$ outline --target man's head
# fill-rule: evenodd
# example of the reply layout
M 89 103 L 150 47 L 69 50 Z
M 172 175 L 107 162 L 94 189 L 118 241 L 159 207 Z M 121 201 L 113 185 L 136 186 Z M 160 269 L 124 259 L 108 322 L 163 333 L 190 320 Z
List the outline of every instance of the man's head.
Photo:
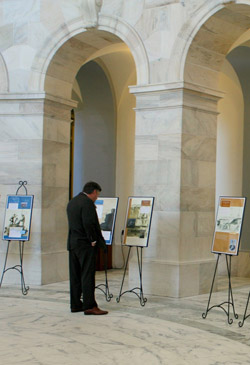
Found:
M 99 196 L 99 195 L 102 190 L 99 184 L 95 182 L 91 181 L 84 185 L 83 192 L 88 195 L 89 199 L 90 198 L 94 203 Z

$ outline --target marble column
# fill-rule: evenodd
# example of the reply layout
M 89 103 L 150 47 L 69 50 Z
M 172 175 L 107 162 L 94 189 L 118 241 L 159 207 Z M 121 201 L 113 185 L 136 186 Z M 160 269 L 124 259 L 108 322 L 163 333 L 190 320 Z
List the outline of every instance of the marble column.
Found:
M 149 244 L 148 248 L 143 249 L 143 285 L 146 293 L 176 297 L 194 295 L 207 292 L 210 288 L 214 263 L 214 255 L 210 253 L 214 226 L 215 196 L 216 133 L 217 103 L 220 95 L 213 90 L 201 89 L 191 84 L 174 83 L 165 85 L 152 85 L 145 87 L 132 87 L 131 91 L 137 98 L 136 111 L 135 170 L 135 182 L 134 195 L 148 195 L 156 197 Z M 138 268 L 134 254 L 129 268 L 130 286 L 138 284 Z
M 66 213 L 66 207 L 69 200 L 69 178 L 70 156 L 70 131 L 71 109 L 77 106 L 77 102 L 69 101 L 60 98 L 50 97 L 47 94 L 44 104 L 44 122 L 42 180 L 42 203 L 41 226 L 41 236 L 42 284 L 53 282 L 68 280 L 68 254 L 66 249 L 67 235 L 68 229 Z
M 70 111 L 76 104 L 69 101 L 47 96 L 43 93 L 31 94 L 0 94 L 0 124 L 1 128 L 0 159 L 1 170 L 0 181 L 0 221 L 3 221 L 7 194 L 15 194 L 19 180 L 27 180 L 28 193 L 34 195 L 34 206 L 32 220 L 30 241 L 25 243 L 23 264 L 26 283 L 39 285 L 52 282 L 66 280 L 68 276 L 68 266 L 66 246 L 67 234 L 67 223 L 65 210 L 69 195 L 69 154 L 70 132 Z M 19 262 L 18 242 L 11 242 L 7 266 L 11 266 Z M 20 283 L 20 276 L 16 271 L 12 270 L 6 273 L 3 283 Z M 7 243 L 3 240 L 0 249 L 0 271 L 2 272 Z

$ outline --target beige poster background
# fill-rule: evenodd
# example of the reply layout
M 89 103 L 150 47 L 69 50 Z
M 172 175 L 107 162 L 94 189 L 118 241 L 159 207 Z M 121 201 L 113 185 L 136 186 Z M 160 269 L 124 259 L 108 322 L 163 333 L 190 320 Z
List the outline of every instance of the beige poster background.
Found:
M 212 250 L 213 253 L 223 253 L 232 255 L 236 255 L 238 254 L 240 238 L 241 231 L 244 213 L 245 202 L 246 200 L 245 198 L 223 197 L 219 197 L 219 203 L 217 212 L 216 223 L 213 241 Z

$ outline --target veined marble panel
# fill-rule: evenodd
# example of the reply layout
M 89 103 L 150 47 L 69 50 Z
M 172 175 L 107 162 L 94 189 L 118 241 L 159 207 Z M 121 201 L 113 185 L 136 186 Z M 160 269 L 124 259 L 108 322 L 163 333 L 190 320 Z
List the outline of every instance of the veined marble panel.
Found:
M 193 188 L 183 187 L 181 190 L 181 210 L 186 211 L 184 210 L 191 211 L 214 211 L 215 207 L 214 199 L 215 195 L 215 189 L 213 188 Z
M 36 161 L 41 161 L 42 159 L 42 150 L 43 144 L 42 140 L 30 140 L 22 139 L 24 140 L 20 140 L 17 142 L 18 148 L 18 159 L 21 163 L 24 161 L 31 161 L 29 162 Z
M 157 237 L 156 246 L 156 258 L 163 258 L 171 262 L 171 261 L 176 262 L 179 260 L 179 238 L 175 237 L 173 237 L 170 235 L 164 235 L 166 236 L 161 236 Z
M 39 22 L 40 20 L 40 3 L 35 0 L 28 0 L 24 3 L 20 3 L 20 1 L 18 0 L 12 0 L 10 5 L 9 1 L 4 1 L 2 5 L 3 7 L 3 16 L 6 21 L 8 20 L 6 19 L 11 19 L 13 23 L 20 22 L 28 22 L 30 21 L 35 22 Z
M 160 160 L 179 159 L 181 155 L 181 144 L 182 138 L 181 134 L 171 134 L 169 135 L 159 135 L 159 158 Z
M 220 71 L 222 67 L 225 57 L 226 52 L 229 50 L 231 43 L 226 46 L 228 47 L 226 47 L 224 43 L 224 48 L 227 48 L 224 55 L 221 48 L 220 52 L 216 52 L 212 50 L 207 47 L 206 48 L 199 45 L 197 42 L 193 41 L 192 47 L 190 47 L 190 48 L 187 61 L 195 65 L 202 65 L 203 67 L 212 68 L 213 70 Z
M 156 192 L 157 206 L 159 211 L 179 211 L 180 207 L 180 187 L 178 185 L 169 187 L 165 185 L 157 185 L 156 188 Z
M 42 256 L 42 284 L 47 283 L 51 283 L 55 282 L 68 280 L 68 253 L 65 248 L 65 252 L 47 253 L 49 254 L 43 253 Z
M 149 135 L 165 135 L 176 134 L 181 132 L 182 123 L 181 119 L 182 115 L 182 111 L 180 108 L 164 110 L 138 112 L 136 119 L 136 136 Z
M 198 168 L 198 161 L 191 159 L 182 159 L 181 164 L 181 186 L 184 187 L 193 187 L 198 186 L 199 169 Z
M 41 251 L 44 255 L 44 253 L 53 255 L 60 254 L 67 251 L 67 240 L 68 234 L 67 225 L 67 221 L 68 220 L 64 219 L 64 229 L 60 231 L 58 229 L 57 231 L 45 232 L 42 233 L 42 240 Z
M 244 30 L 241 27 L 239 32 L 239 29 L 237 25 L 236 27 L 231 24 L 224 22 L 222 24 L 229 28 L 220 29 L 220 33 L 217 33 L 208 29 L 207 26 L 208 21 L 206 24 L 206 29 L 200 29 L 196 36 L 194 41 L 196 45 L 208 49 L 214 51 L 212 52 L 217 52 L 225 55 L 228 51 L 232 44 L 232 36 L 234 37 L 235 35 L 234 30 L 239 37 Z M 216 22 L 212 16 L 214 26 Z M 221 21 L 218 23 L 221 28 Z M 225 34 L 228 32 L 231 34 Z
M 185 81 L 197 84 L 214 89 L 217 89 L 218 85 L 218 72 L 210 69 L 193 64 L 189 63 L 187 63 L 185 67 Z
M 213 187 L 215 186 L 216 176 L 216 162 L 200 161 L 198 163 L 198 186 L 201 187 Z
M 43 134 L 43 129 L 42 120 L 40 116 L 33 115 L 27 116 L 12 116 L 6 115 L 5 117 L 3 116 L 0 117 L 0 121 L 1 131 L 0 140 L 19 139 L 26 139 L 32 140 L 37 139 L 41 139 Z
M 183 133 L 188 134 L 204 136 L 212 138 L 216 138 L 217 130 L 217 114 L 207 112 L 196 109 L 188 108 L 184 108 L 183 113 L 183 120 L 182 125 L 183 129 Z
M 69 144 L 64 143 L 45 140 L 43 143 L 43 163 L 46 164 L 64 164 L 68 167 L 69 157 Z
M 12 46 L 14 41 L 13 28 L 13 24 L 5 24 L 7 25 L 2 25 L 0 28 L 0 51 L 2 52 L 6 49 Z
M 179 237 L 180 233 L 180 212 L 176 211 L 177 212 L 161 211 L 154 211 L 153 214 L 153 219 L 151 231 L 152 234 L 156 234 L 156 232 L 159 237 L 174 238 Z
M 138 160 L 143 160 L 141 161 L 148 160 L 157 160 L 158 158 L 158 140 L 156 136 L 137 136 L 135 139 L 135 161 Z
M 182 137 L 182 154 L 183 158 L 187 158 L 200 160 L 205 161 L 211 161 L 211 162 L 216 160 L 216 139 L 214 138 L 208 138 L 204 136 L 195 136 L 183 134 Z
M 190 236 L 194 237 L 196 236 L 197 228 L 197 213 L 195 212 L 191 212 L 187 211 L 185 212 L 181 212 L 180 215 L 180 233 L 181 237 Z
M 213 212 L 197 212 L 197 236 L 210 236 L 212 242 L 212 240 L 213 234 L 215 226 L 215 213 Z
M 66 205 L 65 206 L 65 202 L 68 202 L 68 197 L 69 193 L 68 188 L 62 187 L 53 187 L 45 186 L 44 184 L 43 189 L 43 201 L 42 199 L 43 208 L 46 208 L 57 207 L 57 209 L 65 209 Z
M 5 162 L 6 160 L 11 161 L 17 161 L 18 159 L 18 145 L 15 140 L 13 141 L 9 140 L 11 141 L 1 141 L 0 146 L 0 162 Z

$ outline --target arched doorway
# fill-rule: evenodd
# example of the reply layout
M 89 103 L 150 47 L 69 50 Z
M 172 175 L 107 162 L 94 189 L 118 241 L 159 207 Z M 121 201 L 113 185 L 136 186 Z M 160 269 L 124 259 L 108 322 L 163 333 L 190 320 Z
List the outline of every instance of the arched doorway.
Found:
M 216 161 L 217 163 L 217 190 L 220 195 L 242 195 L 242 181 L 244 187 L 244 171 L 245 167 L 243 153 L 244 90 L 233 58 L 233 49 L 249 36 L 248 30 L 250 22 L 250 5 L 230 4 L 223 7 L 219 6 L 207 12 L 201 26 L 194 36 L 187 53 L 183 70 L 183 77 L 188 89 L 192 89 L 196 94 L 191 107 L 183 109 L 184 131 L 182 146 L 183 150 L 188 152 L 184 157 L 182 163 L 182 172 L 184 179 L 187 173 L 184 167 L 188 164 L 196 169 L 198 179 L 184 188 L 186 194 L 190 194 L 197 203 L 196 207 L 192 210 L 196 216 L 196 235 L 192 238 L 198 237 L 197 243 L 202 243 L 203 247 L 200 256 L 209 258 L 211 247 L 211 239 L 214 226 L 216 179 Z M 191 141 L 195 147 L 195 154 L 189 149 Z M 195 121 L 196 128 L 191 129 L 191 120 Z M 243 55 L 238 60 L 247 60 Z M 189 128 L 185 127 L 185 123 L 189 123 Z M 216 139 L 217 141 L 217 159 L 216 156 Z M 227 147 L 231 153 L 225 152 Z M 244 135 L 246 129 L 244 124 Z M 232 109 L 230 113 L 229 105 Z M 246 151 L 244 146 L 244 156 Z
M 100 181 L 104 188 L 102 192 L 106 195 L 115 195 L 120 197 L 116 228 L 116 234 L 112 250 L 113 254 L 113 267 L 122 267 L 122 254 L 120 244 L 120 235 L 124 222 L 124 213 L 127 202 L 127 197 L 133 193 L 134 162 L 134 150 L 135 118 L 133 108 L 135 104 L 135 97 L 129 93 L 129 85 L 136 84 L 136 71 L 134 59 L 127 45 L 118 37 L 111 33 L 95 29 L 78 34 L 68 39 L 54 54 L 46 71 L 45 84 L 47 99 L 45 103 L 46 114 L 45 123 L 46 136 L 44 143 L 43 154 L 47 156 L 44 165 L 43 172 L 44 176 L 50 176 L 50 182 L 44 180 L 43 191 L 50 194 L 51 198 L 48 206 L 43 209 L 42 220 L 46 221 L 49 214 L 56 215 L 57 227 L 51 227 L 44 237 L 46 241 L 50 240 L 52 246 L 59 250 L 64 249 L 67 235 L 67 227 L 65 211 L 65 207 L 68 201 L 69 181 L 70 122 L 71 110 L 74 109 L 77 115 L 77 106 L 82 89 L 87 93 L 91 80 L 85 85 L 77 85 L 76 81 L 77 73 L 92 66 L 96 69 L 91 71 L 97 74 L 97 69 L 106 80 L 110 87 L 109 103 L 113 102 L 113 128 L 102 128 L 102 133 L 113 134 L 113 150 L 109 151 L 109 157 L 107 157 L 106 164 L 113 164 L 112 179 L 108 171 L 103 183 Z M 91 155 L 95 157 L 95 170 L 99 166 L 104 175 L 105 169 L 98 155 L 102 152 L 94 152 L 95 146 L 92 145 Z M 65 274 L 67 271 L 67 254 L 65 250 Z M 85 136 L 93 141 L 93 133 Z M 92 129 L 100 114 L 97 119 L 91 121 Z M 112 191 L 107 190 L 109 180 Z M 98 132 L 100 132 L 101 125 L 99 120 Z M 101 179 L 97 175 L 92 178 Z M 96 150 L 98 151 L 99 146 L 97 143 Z M 93 89 L 91 102 L 93 102 Z M 90 174 L 85 178 L 90 179 Z M 99 142 L 103 138 L 100 135 Z M 78 101 L 76 96 L 78 92 Z

